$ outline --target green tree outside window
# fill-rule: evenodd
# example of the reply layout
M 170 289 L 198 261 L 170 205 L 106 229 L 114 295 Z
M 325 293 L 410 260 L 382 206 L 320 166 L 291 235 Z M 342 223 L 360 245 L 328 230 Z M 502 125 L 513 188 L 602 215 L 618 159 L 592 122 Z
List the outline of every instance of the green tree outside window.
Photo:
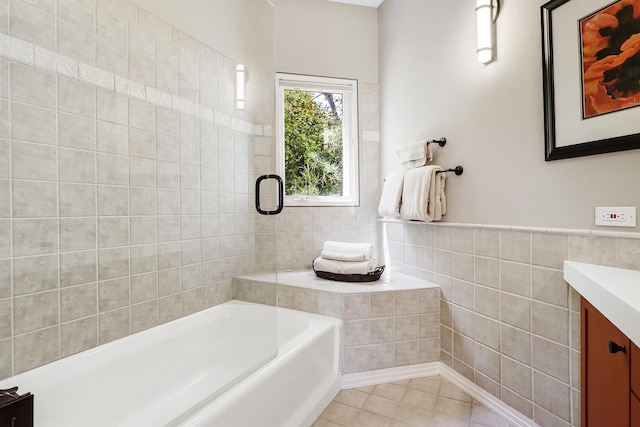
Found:
M 296 90 L 284 90 L 285 179 L 287 195 L 318 196 L 343 196 L 343 95 L 339 93 L 315 92 Z

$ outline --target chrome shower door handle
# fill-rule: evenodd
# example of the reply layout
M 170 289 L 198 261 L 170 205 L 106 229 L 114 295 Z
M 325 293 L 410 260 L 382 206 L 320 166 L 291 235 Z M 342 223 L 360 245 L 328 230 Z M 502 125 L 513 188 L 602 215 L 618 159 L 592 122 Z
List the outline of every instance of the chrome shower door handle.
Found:
M 263 215 L 275 215 L 280 214 L 284 206 L 283 183 L 282 179 L 279 175 L 271 174 L 261 176 L 256 180 L 255 195 L 255 204 L 257 212 Z M 275 210 L 268 211 L 261 208 L 260 201 L 260 195 L 261 183 L 265 180 L 269 179 L 275 179 L 278 187 L 278 204 Z

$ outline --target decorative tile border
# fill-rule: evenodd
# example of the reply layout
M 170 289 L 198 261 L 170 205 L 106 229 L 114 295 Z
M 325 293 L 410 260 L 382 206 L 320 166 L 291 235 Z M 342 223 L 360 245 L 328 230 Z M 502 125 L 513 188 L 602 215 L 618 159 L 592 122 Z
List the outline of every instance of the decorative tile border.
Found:
M 37 67 L 61 76 L 126 96 L 139 99 L 155 105 L 193 116 L 199 119 L 240 132 L 255 136 L 272 136 L 272 125 L 253 123 L 216 110 L 129 79 L 113 73 L 84 63 L 6 34 L 0 32 L 0 57 Z
M 377 220 L 382 223 L 390 223 L 416 225 L 427 224 L 442 227 L 448 227 L 495 230 L 516 231 L 551 234 L 562 234 L 589 237 L 610 237 L 623 238 L 640 239 L 640 233 L 634 232 L 627 232 L 603 230 L 583 229 L 548 228 L 542 227 L 514 226 L 464 223 L 446 222 L 434 222 L 430 223 L 424 222 L 408 221 L 399 219 L 383 218 Z

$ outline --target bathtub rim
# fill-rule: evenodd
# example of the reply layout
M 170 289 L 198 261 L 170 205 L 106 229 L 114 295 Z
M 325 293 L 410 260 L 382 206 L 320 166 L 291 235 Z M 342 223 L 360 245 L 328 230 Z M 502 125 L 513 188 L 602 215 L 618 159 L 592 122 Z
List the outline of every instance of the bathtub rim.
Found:
M 344 334 L 344 320 L 333 317 L 281 307 L 274 307 L 280 312 L 290 313 L 311 319 L 322 319 L 323 324 L 320 329 L 317 325 L 305 330 L 314 329 L 332 330 L 336 345 L 334 351 L 335 363 L 338 368 L 333 378 L 325 378 L 324 391 L 320 396 L 316 396 L 313 406 L 303 408 L 299 407 L 294 409 L 299 417 L 301 422 L 294 427 L 310 427 L 342 388 L 342 361 L 343 357 L 341 344 Z M 279 356 L 257 369 L 254 374 L 249 376 L 244 380 L 236 384 L 211 403 L 217 403 L 223 405 L 231 404 L 233 400 L 243 396 L 246 390 L 251 389 L 255 384 L 264 381 L 265 376 L 261 374 L 274 368 L 276 363 L 286 363 L 286 359 L 291 357 L 295 350 L 307 340 L 302 334 L 296 334 L 294 339 L 288 341 L 282 346 L 278 346 Z M 199 425 L 209 416 L 220 409 L 214 405 L 207 405 L 200 411 L 185 419 L 175 427 L 191 427 Z M 233 300 L 245 304 L 255 304 L 237 300 Z
M 304 318 L 323 318 L 326 324 L 323 328 L 334 328 L 338 331 L 337 354 L 337 374 L 328 392 L 319 400 L 306 418 L 312 422 L 340 390 L 342 373 L 342 358 L 340 340 L 343 333 L 343 320 L 327 316 L 296 310 L 238 300 L 230 300 L 217 305 L 115 340 L 57 360 L 7 378 L 0 380 L 0 388 L 6 388 L 16 385 L 22 388 L 18 392 L 34 392 L 31 385 L 37 382 L 39 375 L 48 375 L 50 383 L 43 390 L 49 390 L 66 379 L 64 374 L 69 369 L 73 370 L 75 375 L 80 375 L 93 369 L 102 367 L 102 363 L 95 365 L 85 362 L 96 356 L 100 362 L 110 362 L 115 358 L 100 360 L 102 353 L 107 353 L 115 347 L 117 357 L 124 357 L 157 342 L 153 339 L 159 335 L 167 339 L 186 330 L 183 325 L 199 317 L 207 318 L 215 309 L 237 306 L 261 306 L 275 310 L 277 322 L 279 313 L 293 313 Z M 280 331 L 275 334 L 277 348 L 274 352 L 214 393 L 215 397 L 196 403 L 192 408 L 167 421 L 167 426 L 182 425 L 183 420 L 188 420 L 200 410 L 204 409 L 226 394 L 250 380 L 254 374 L 268 366 L 282 352 L 286 353 L 302 343 L 305 332 L 310 330 L 307 326 L 284 343 L 280 343 Z M 160 327 L 165 328 L 165 333 L 157 332 Z M 127 351 L 120 351 L 124 345 Z M 56 363 L 56 369 L 50 368 Z M 26 377 L 27 385 L 23 384 Z

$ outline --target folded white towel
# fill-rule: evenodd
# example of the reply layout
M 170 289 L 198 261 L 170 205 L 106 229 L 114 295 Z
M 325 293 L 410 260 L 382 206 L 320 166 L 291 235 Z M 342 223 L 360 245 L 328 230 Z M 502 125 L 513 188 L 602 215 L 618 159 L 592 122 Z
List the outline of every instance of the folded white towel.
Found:
M 438 174 L 436 172 L 442 170 L 441 166 L 432 165 L 409 170 L 405 175 L 401 212 L 401 218 L 409 220 L 432 221 L 440 220 L 442 216 L 446 213 L 446 196 L 443 196 L 446 178 L 446 174 L 442 173 Z
M 322 257 L 329 260 L 333 260 L 351 262 L 360 262 L 366 260 L 365 254 L 361 253 L 353 253 L 337 252 L 328 250 L 324 250 L 320 253 Z
M 393 172 L 387 176 L 384 182 L 382 193 L 378 208 L 378 214 L 382 217 L 400 217 L 400 210 L 402 198 L 402 193 L 404 181 L 405 170 L 401 170 Z
M 430 144 L 425 140 L 402 146 L 397 150 L 397 154 L 402 165 L 405 169 L 409 169 L 424 166 L 433 160 Z
M 320 271 L 339 274 L 367 274 L 374 271 L 376 267 L 374 261 L 349 262 L 326 259 L 322 257 L 318 257 L 313 261 L 313 266 L 316 271 Z
M 353 262 L 373 260 L 374 254 L 373 244 L 369 243 L 353 243 L 334 241 L 325 241 L 321 254 L 322 258 L 334 260 Z

